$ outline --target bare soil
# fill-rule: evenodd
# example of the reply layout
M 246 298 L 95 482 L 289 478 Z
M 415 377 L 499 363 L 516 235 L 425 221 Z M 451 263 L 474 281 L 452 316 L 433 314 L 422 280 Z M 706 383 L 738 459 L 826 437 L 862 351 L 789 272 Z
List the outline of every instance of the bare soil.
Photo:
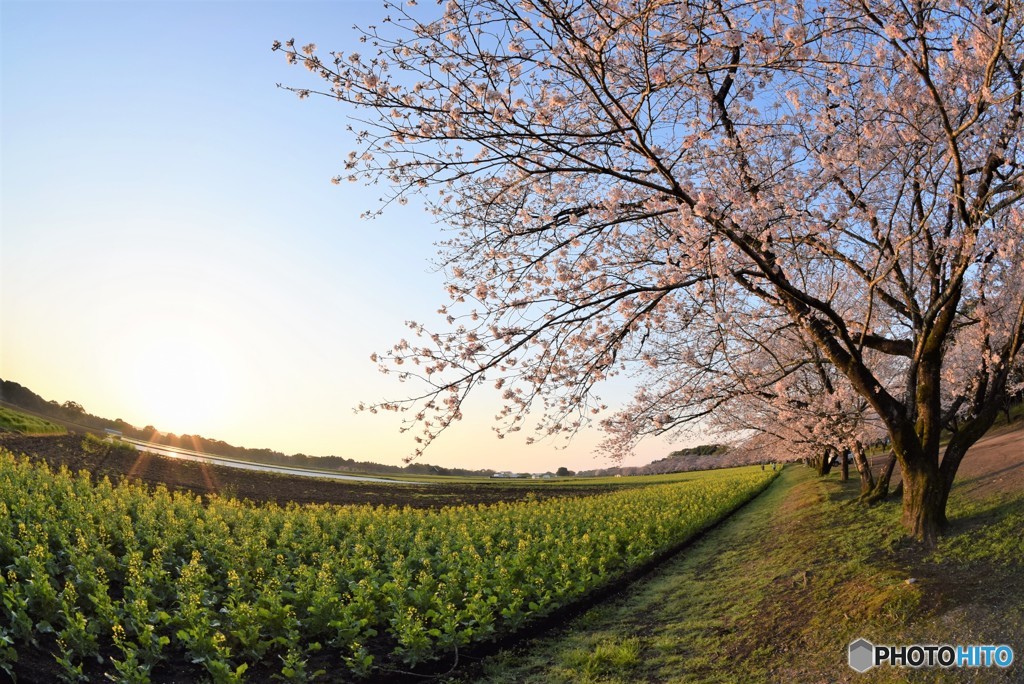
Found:
M 171 490 L 181 490 L 203 495 L 227 495 L 256 502 L 294 503 L 357 504 L 392 505 L 401 507 L 430 508 L 470 504 L 488 504 L 564 496 L 587 496 L 607 492 L 609 485 L 562 485 L 547 483 L 541 485 L 485 483 L 461 484 L 389 484 L 354 481 L 350 482 L 245 470 L 225 466 L 189 461 L 145 452 L 127 453 L 113 448 L 103 453 L 88 453 L 82 449 L 83 435 L 72 433 L 56 436 L 27 436 L 14 433 L 0 433 L 0 447 L 48 464 L 55 469 L 64 466 L 74 472 L 86 470 L 96 478 L 109 477 L 113 482 L 123 478 L 152 485 L 162 484 Z

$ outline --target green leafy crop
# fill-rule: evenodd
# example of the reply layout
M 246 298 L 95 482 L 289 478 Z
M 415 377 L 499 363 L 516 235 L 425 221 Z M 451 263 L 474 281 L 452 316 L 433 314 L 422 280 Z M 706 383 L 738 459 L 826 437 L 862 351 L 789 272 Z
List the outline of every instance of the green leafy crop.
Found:
M 203 502 L 198 496 L 128 483 L 93 482 L 87 473 L 72 475 L 0 451 L 0 670 L 12 671 L 17 650 L 24 645 L 51 651 L 68 681 L 82 678 L 83 668 L 103 671 L 116 680 L 148 682 L 150 672 L 185 662 L 206 672 L 211 681 L 241 681 L 255 665 L 289 681 L 316 680 L 328 665 L 332 677 L 357 678 L 451 656 L 465 646 L 511 632 L 609 582 L 696 534 L 763 489 L 773 475 L 753 468 L 705 473 L 682 482 L 624 489 L 597 496 L 450 508 L 433 511 L 366 506 L 254 505 L 227 498 Z

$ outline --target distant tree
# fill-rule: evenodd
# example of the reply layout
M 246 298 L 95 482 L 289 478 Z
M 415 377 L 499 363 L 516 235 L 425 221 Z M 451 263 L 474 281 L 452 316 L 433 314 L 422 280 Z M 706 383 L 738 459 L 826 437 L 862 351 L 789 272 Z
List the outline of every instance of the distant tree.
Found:
M 78 415 L 86 413 L 84 407 L 80 404 L 74 401 L 69 400 L 64 402 L 61 406 L 62 409 L 69 413 Z
M 823 476 L 829 474 L 834 455 L 852 454 L 860 477 L 862 498 L 869 500 L 875 493 L 876 482 L 867 459 L 864 445 L 880 440 L 885 433 L 883 423 L 871 412 L 867 401 L 856 392 L 840 371 L 794 326 L 782 334 L 774 335 L 764 343 L 759 357 L 760 373 L 748 367 L 741 383 L 745 388 L 715 416 L 715 424 L 722 427 L 741 428 L 758 434 L 757 446 L 772 460 L 786 460 L 796 457 L 809 459 Z M 897 388 L 900 374 L 884 370 L 885 356 L 872 359 L 876 372 L 883 372 L 885 385 L 892 390 Z M 878 357 L 877 351 L 865 350 L 865 357 Z
M 555 474 L 558 477 L 570 477 L 575 475 L 575 473 L 567 468 L 563 466 L 558 468 Z
M 358 108 L 357 144 L 342 176 L 387 184 L 385 203 L 425 190 L 434 214 L 454 231 L 441 250 L 452 305 L 442 309 L 450 327 L 434 333 L 413 322 L 422 343 L 401 342 L 381 360 L 385 368 L 425 382 L 423 393 L 367 408 L 410 411 L 424 445 L 459 418 L 468 393 L 486 384 L 499 388 L 506 403 L 499 417 L 507 432 L 540 415 L 540 435 L 574 435 L 602 405 L 593 388 L 633 360 L 649 364 L 643 390 L 669 395 L 678 384 L 679 363 L 647 354 L 659 340 L 690 337 L 714 322 L 743 329 L 765 320 L 786 320 L 799 328 L 885 426 L 904 475 L 903 522 L 913 537 L 932 542 L 945 525 L 948 493 L 965 452 L 992 424 L 1024 341 L 1024 161 L 1020 157 L 1024 47 L 1024 5 L 1013 0 L 899 3 L 877 0 L 727 2 L 451 0 L 441 13 L 418 18 L 405 6 L 390 6 L 387 21 L 362 33 L 371 54 L 317 54 L 313 43 L 297 49 L 292 41 L 273 46 L 326 81 L 323 94 Z M 669 421 L 688 406 L 666 400 Z M 687 377 L 691 383 L 716 374 L 713 367 Z M 899 382 L 887 384 L 885 375 L 898 365 Z M 952 372 L 957 389 L 943 392 Z
M 688 447 L 672 451 L 667 458 L 691 456 L 702 456 L 713 455 L 727 449 L 723 445 L 711 444 L 709 445 L 701 445 L 694 447 Z

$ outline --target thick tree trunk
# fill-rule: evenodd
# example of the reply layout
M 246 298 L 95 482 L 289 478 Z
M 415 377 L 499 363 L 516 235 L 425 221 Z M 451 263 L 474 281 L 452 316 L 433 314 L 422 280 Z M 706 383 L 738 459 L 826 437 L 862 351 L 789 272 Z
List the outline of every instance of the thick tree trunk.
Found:
M 866 498 L 867 503 L 874 503 L 884 499 L 888 496 L 891 478 L 897 462 L 897 459 L 894 452 L 890 452 L 889 460 L 883 468 L 874 484 L 870 493 Z
M 825 451 L 821 456 L 816 459 L 816 467 L 818 475 L 822 477 L 827 476 L 831 471 L 832 466 L 831 461 L 831 457 L 832 455 L 830 451 Z
M 993 401 L 987 410 L 982 410 L 971 422 L 964 424 L 964 429 L 953 436 L 949 441 L 945 449 L 939 469 L 939 476 L 943 486 L 942 506 L 944 511 L 960 464 L 970 447 L 974 445 L 992 426 L 998 413 L 997 405 Z
M 902 473 L 903 487 L 903 507 L 902 522 L 909 535 L 932 548 L 948 523 L 945 512 L 948 490 L 937 468 L 925 469 L 911 469 L 905 466 Z
M 964 421 L 945 447 L 940 464 L 938 454 L 930 456 L 927 449 L 911 454 L 904 453 L 901 459 L 903 494 L 903 514 L 902 521 L 909 535 L 929 546 L 933 546 L 947 526 L 946 507 L 959 465 L 971 446 L 981 438 L 994 422 L 998 409 L 995 401 L 988 401 L 987 405 L 979 398 L 976 403 L 980 408 L 971 419 Z M 939 452 L 939 445 L 932 432 L 932 440 L 921 440 L 927 447 L 931 441 L 935 451 Z
M 853 453 L 854 462 L 860 477 L 860 497 L 864 498 L 869 495 L 875 485 L 874 477 L 869 463 L 860 444 L 854 444 Z
M 841 481 L 845 482 L 849 480 L 849 451 L 845 448 L 841 453 Z

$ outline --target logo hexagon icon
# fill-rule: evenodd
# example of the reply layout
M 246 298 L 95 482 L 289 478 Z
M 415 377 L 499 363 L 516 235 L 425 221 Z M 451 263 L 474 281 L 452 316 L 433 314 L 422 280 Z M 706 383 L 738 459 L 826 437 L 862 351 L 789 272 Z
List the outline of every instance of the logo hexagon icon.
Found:
M 860 638 L 850 644 L 848 648 L 848 662 L 850 667 L 859 673 L 864 673 L 874 666 L 873 658 L 874 650 L 874 645 L 865 639 Z

